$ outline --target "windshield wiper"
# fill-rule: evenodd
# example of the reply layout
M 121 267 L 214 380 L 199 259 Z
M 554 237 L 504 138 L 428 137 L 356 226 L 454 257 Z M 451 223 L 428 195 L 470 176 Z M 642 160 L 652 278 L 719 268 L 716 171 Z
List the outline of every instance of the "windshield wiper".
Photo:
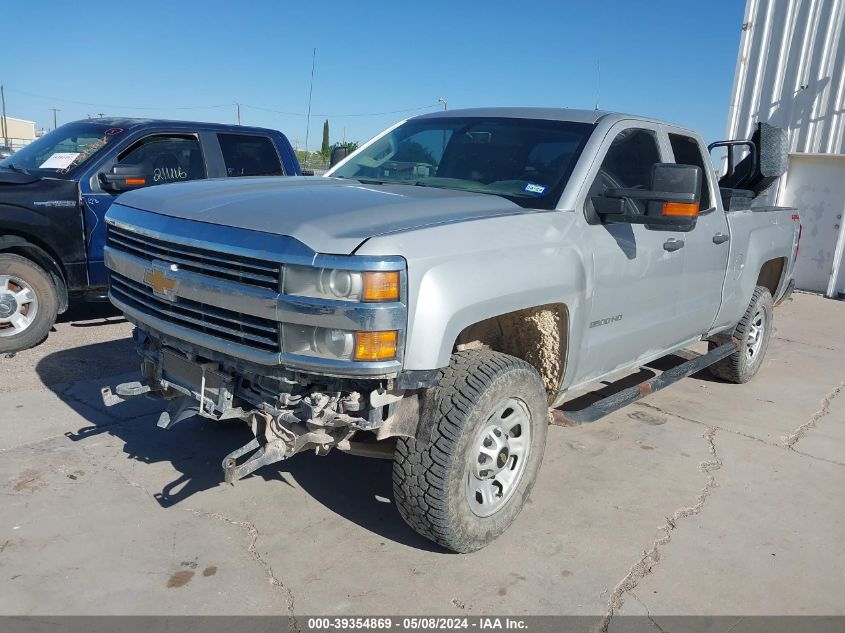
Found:
M 20 167 L 20 166 L 13 163 L 11 163 L 6 166 L 7 167 L 12 170 L 23 174 L 29 175 L 29 173 L 27 169 Z

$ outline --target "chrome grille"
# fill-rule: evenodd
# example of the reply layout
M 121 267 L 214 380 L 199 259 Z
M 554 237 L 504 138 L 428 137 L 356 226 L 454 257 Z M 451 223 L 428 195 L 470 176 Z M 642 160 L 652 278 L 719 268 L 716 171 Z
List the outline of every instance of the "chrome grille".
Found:
M 281 276 L 281 265 L 241 256 L 221 253 L 170 242 L 125 230 L 115 226 L 108 226 L 108 246 L 116 250 L 150 261 L 156 260 L 176 264 L 182 269 L 229 281 L 234 281 L 276 291 L 278 290 Z
M 182 298 L 172 302 L 157 298 L 150 288 L 112 271 L 110 275 L 110 290 L 116 300 L 152 317 L 223 340 L 245 345 L 265 351 L 277 353 L 281 351 L 279 329 L 279 324 L 273 320 L 248 315 Z

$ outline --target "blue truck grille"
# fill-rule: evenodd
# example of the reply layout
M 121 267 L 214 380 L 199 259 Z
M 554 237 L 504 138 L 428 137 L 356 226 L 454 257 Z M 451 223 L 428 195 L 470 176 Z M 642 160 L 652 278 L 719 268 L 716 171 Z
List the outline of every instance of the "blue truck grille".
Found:
M 279 323 L 268 319 L 253 316 L 181 298 L 171 302 L 157 297 L 150 288 L 112 271 L 110 275 L 110 291 L 115 299 L 144 314 L 219 339 L 274 353 L 281 352 Z
M 222 280 L 232 281 L 276 291 L 280 290 L 281 264 L 263 261 L 247 257 L 217 252 L 179 244 L 128 231 L 115 226 L 108 226 L 108 246 L 116 250 L 144 259 L 149 262 L 155 260 L 179 265 L 180 269 L 187 270 Z

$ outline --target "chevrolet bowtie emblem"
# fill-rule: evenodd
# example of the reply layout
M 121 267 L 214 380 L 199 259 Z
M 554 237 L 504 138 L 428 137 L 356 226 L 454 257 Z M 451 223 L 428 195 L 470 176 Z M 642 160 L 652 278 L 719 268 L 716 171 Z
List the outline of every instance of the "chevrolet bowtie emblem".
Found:
M 154 293 L 170 300 L 176 299 L 176 295 L 175 291 L 178 284 L 177 280 L 167 277 L 168 266 L 153 261 L 153 268 L 146 270 L 143 279 L 145 284 L 152 288 Z

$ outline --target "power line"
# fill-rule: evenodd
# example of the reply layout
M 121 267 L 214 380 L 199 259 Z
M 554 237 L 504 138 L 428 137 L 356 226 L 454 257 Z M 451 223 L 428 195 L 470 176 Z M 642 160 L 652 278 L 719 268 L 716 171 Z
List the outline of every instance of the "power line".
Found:
M 49 96 L 13 89 L 6 88 L 7 91 L 36 98 L 104 109 L 119 110 L 153 111 L 170 110 L 191 110 L 229 108 L 236 104 L 234 102 L 222 104 L 185 106 L 132 106 L 96 103 L 81 101 Z M 379 112 L 359 113 L 312 113 L 312 116 L 331 118 L 362 117 L 381 116 L 419 111 L 438 107 L 437 103 L 416 107 Z M 247 108 L 289 116 L 308 117 L 308 112 L 297 112 L 280 110 L 261 106 L 240 103 L 240 108 Z
M 331 118 L 362 117 L 379 116 L 419 111 L 439 107 L 436 103 L 428 105 L 390 111 L 366 113 L 312 113 L 312 116 Z M 241 103 L 242 107 L 254 109 L 272 113 L 290 116 L 307 116 L 307 113 L 285 111 L 247 104 Z
M 6 89 L 14 93 L 47 100 L 83 105 L 100 108 L 135 110 L 186 110 L 203 109 L 226 108 L 231 107 L 231 103 L 211 105 L 185 106 L 162 106 L 158 107 L 152 106 L 132 106 L 108 104 L 103 104 L 80 101 L 63 98 L 47 96 L 14 89 Z

